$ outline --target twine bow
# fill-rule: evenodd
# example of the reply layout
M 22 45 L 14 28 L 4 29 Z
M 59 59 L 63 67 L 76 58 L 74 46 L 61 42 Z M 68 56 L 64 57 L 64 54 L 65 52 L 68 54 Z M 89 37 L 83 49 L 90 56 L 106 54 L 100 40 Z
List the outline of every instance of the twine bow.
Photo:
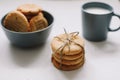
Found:
M 62 39 L 62 38 L 56 36 L 55 38 L 56 38 L 63 42 L 63 45 L 60 46 L 54 53 L 55 53 L 60 50 L 60 54 L 59 52 L 60 56 L 60 69 L 62 67 L 62 63 L 63 51 L 66 46 L 68 47 L 69 53 L 70 51 L 70 44 L 73 43 L 78 46 L 82 48 L 84 54 L 84 50 L 83 46 L 78 43 L 77 43 L 74 41 L 73 40 L 77 35 L 78 37 L 79 32 L 73 32 L 68 34 L 65 28 L 64 30 L 66 37 L 66 39 Z M 69 36 L 69 34 L 70 34 L 70 35 Z

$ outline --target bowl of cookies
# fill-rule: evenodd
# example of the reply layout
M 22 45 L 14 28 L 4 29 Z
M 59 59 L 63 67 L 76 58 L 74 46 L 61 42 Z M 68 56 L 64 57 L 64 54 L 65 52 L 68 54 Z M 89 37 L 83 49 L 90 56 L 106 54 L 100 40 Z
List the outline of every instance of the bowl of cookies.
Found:
M 34 4 L 24 4 L 19 6 L 17 6 L 19 7 L 15 10 L 8 13 L 3 17 L 1 21 L 2 27 L 2 28 L 4 31 L 7 37 L 13 45 L 15 45 L 19 47 L 32 47 L 37 46 L 43 43 L 45 43 L 45 42 L 47 39 L 51 31 L 53 25 L 54 19 L 53 15 L 50 13 L 41 9 L 40 7 Z

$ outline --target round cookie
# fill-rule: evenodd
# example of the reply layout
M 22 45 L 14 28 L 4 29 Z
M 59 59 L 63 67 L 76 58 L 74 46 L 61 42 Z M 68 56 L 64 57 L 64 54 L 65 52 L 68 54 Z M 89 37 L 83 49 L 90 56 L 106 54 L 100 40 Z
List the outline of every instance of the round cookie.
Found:
M 65 60 L 61 59 L 63 58 L 59 59 L 53 55 L 52 56 L 58 63 L 66 65 L 75 65 L 79 64 L 83 61 L 84 57 L 84 55 L 81 56 L 81 58 L 74 60 Z
M 59 64 L 57 61 L 56 62 L 54 58 L 53 57 L 52 61 L 55 67 L 61 70 L 68 71 L 74 70 L 79 68 L 83 66 L 84 62 L 84 59 L 80 64 L 69 66 Z
M 75 55 L 81 53 L 84 49 L 83 48 L 84 47 L 84 42 L 83 39 L 80 38 L 79 36 L 76 36 L 72 38 L 72 41 L 74 41 L 74 42 L 71 42 L 71 44 L 69 46 L 70 46 L 70 51 L 68 46 L 65 46 L 62 52 L 63 54 L 65 54 L 65 55 Z M 60 50 L 58 50 L 65 42 L 66 41 L 67 35 L 66 34 L 62 34 L 57 36 L 58 36 L 53 38 L 52 42 L 51 42 L 51 47 L 53 52 L 56 52 L 57 49 L 57 53 L 61 53 L 61 49 Z M 56 38 L 59 37 L 60 39 Z M 63 41 L 59 40 L 62 39 Z M 75 43 L 77 43 L 76 45 Z M 71 35 L 70 35 L 71 36 Z M 75 42 L 75 43 L 74 42 Z M 79 45 L 78 45 L 79 44 Z
M 81 53 L 74 55 L 63 55 L 62 58 L 64 60 L 73 60 L 81 58 L 81 57 L 84 53 L 82 51 Z M 58 58 L 59 60 L 61 55 L 59 54 L 61 53 L 54 53 L 54 56 Z
M 16 9 L 21 12 L 25 15 L 36 15 L 41 11 L 42 11 L 40 7 L 34 4 L 25 4 L 21 5 Z
M 29 24 L 30 22 L 30 26 L 32 30 L 33 31 L 37 30 L 42 29 L 48 26 L 48 22 L 47 21 L 43 16 L 44 15 L 39 14 L 38 15 L 33 17 L 30 21 Z
M 8 13 L 4 20 L 4 25 L 7 29 L 19 32 L 28 32 L 30 28 L 29 25 L 29 24 L 26 17 L 20 12 L 18 11 L 13 11 L 9 13 Z

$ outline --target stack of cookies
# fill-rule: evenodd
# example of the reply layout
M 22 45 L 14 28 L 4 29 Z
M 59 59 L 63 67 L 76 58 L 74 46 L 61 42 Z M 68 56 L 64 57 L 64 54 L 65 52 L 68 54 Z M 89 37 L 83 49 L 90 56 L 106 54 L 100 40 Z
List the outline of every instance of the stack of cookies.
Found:
M 73 32 L 73 33 L 66 34 L 62 34 L 55 37 L 53 39 L 51 43 L 52 53 L 53 51 L 52 58 L 52 62 L 56 68 L 59 68 L 57 69 L 68 71 L 77 69 L 81 67 L 84 63 L 85 56 L 84 51 L 84 43 L 83 39 L 82 39 L 79 37 L 77 32 Z
M 45 28 L 48 26 L 48 23 L 42 12 L 42 9 L 38 6 L 34 4 L 25 4 L 21 5 L 14 11 L 9 12 L 6 16 L 4 20 L 4 26 L 8 29 L 13 31 L 22 32 L 30 32 Z

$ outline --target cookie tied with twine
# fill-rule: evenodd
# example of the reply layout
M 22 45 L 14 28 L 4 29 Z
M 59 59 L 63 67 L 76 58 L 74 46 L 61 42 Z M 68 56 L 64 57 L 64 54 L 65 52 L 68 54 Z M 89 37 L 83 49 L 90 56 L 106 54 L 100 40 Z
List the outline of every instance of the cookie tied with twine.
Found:
M 73 32 L 68 34 L 64 28 L 65 34 L 61 34 L 53 38 L 52 42 L 51 43 L 52 53 L 53 51 L 52 58 L 52 62 L 55 67 L 61 70 L 63 70 L 68 71 L 77 69 L 81 67 L 84 63 L 85 56 L 84 45 L 84 40 L 78 36 L 79 32 Z

